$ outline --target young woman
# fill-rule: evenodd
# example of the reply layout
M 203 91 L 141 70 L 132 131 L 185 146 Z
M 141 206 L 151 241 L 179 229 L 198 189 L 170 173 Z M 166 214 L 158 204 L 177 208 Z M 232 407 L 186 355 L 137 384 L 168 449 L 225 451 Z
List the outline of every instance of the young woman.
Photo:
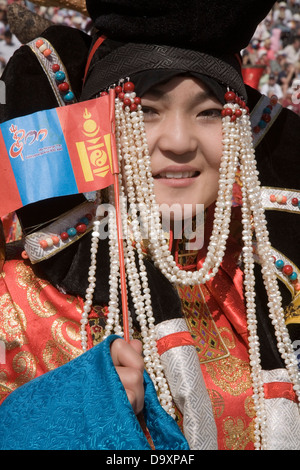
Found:
M 1 406 L 2 448 L 87 448 L 110 449 L 150 448 L 152 437 L 155 448 L 186 449 L 299 449 L 299 374 L 292 342 L 297 342 L 298 295 L 297 240 L 298 201 L 297 148 L 299 144 L 298 117 L 280 107 L 275 97 L 270 100 L 244 85 L 236 53 L 247 44 L 259 20 L 267 14 L 273 3 L 258 7 L 255 1 L 235 6 L 231 24 L 221 29 L 225 53 L 217 54 L 220 43 L 213 24 L 219 28 L 226 9 L 223 2 L 214 2 L 214 22 L 205 27 L 207 20 L 196 12 L 205 10 L 203 1 L 185 5 L 186 27 L 182 27 L 182 2 L 156 2 L 142 12 L 134 1 L 124 5 L 89 1 L 87 7 L 98 31 L 91 44 L 80 32 L 51 28 L 42 35 L 50 48 L 55 36 L 65 43 L 68 35 L 76 37 L 78 48 L 69 68 L 74 88 L 82 100 L 94 98 L 114 87 L 116 94 L 115 106 L 117 146 L 121 169 L 120 196 L 126 196 L 128 205 L 122 208 L 123 223 L 129 234 L 124 243 L 129 314 L 130 342 L 115 338 L 112 333 L 122 334 L 122 308 L 119 297 L 120 270 L 115 218 L 108 214 L 110 240 L 101 240 L 99 215 L 102 202 L 116 204 L 111 188 L 98 194 L 93 205 L 99 206 L 91 231 L 52 257 L 43 252 L 37 264 L 17 258 L 15 246 L 8 248 L 1 279 L 2 320 L 1 330 L 7 349 L 7 359 L 2 371 L 3 402 Z M 30 260 L 30 240 L 38 240 L 40 232 L 72 224 L 85 215 L 90 205 L 83 196 L 41 202 L 18 211 L 25 235 L 25 249 Z M 14 92 L 21 81 L 14 69 L 18 60 L 30 74 L 45 61 L 35 40 L 15 57 L 4 76 L 11 105 L 3 109 L 3 120 L 29 112 L 28 104 L 16 99 Z M 168 234 L 162 229 L 160 208 L 175 205 L 184 214 L 187 206 L 196 223 L 200 204 L 204 210 L 204 243 L 191 250 L 184 229 L 179 237 L 175 235 L 175 216 Z M 54 106 L 47 87 L 47 78 L 36 84 L 42 87 L 45 108 Z M 134 415 L 141 417 L 142 410 L 150 436 L 147 441 Z M 156 407 L 151 389 L 153 382 L 162 407 Z M 30 113 L 41 106 L 32 98 Z M 160 423 L 167 423 L 169 431 L 160 433 Z M 30 417 L 32 433 L 23 433 Z M 142 228 L 151 227 L 145 240 Z M 78 85 L 84 75 L 84 86 Z M 248 32 L 242 18 L 247 19 Z

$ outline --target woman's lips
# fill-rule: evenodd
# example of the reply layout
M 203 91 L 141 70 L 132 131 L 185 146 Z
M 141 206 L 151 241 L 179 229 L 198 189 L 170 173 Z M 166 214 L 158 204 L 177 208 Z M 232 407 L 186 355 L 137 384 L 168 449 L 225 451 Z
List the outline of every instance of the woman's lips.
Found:
M 177 187 L 184 187 L 194 183 L 196 177 L 198 177 L 200 173 L 199 171 L 191 169 L 177 169 L 167 168 L 153 175 L 154 179 L 160 183 L 168 186 Z

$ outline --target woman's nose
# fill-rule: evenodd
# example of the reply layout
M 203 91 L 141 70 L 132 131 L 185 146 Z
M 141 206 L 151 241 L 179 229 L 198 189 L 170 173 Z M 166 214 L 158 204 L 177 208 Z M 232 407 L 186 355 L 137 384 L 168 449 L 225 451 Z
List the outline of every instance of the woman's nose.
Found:
M 166 117 L 160 127 L 160 135 L 158 144 L 162 152 L 168 152 L 177 155 L 187 155 L 196 151 L 198 143 L 197 136 L 194 127 L 187 117 L 180 113 L 174 113 Z

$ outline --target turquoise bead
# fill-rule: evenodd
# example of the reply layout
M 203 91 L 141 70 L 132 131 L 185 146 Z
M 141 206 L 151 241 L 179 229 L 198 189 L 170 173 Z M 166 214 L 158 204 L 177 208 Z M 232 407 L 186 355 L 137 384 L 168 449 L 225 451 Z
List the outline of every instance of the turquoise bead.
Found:
M 265 109 L 264 107 L 263 114 L 271 114 L 272 110 L 270 108 L 266 107 Z
M 264 128 L 268 125 L 267 124 L 265 121 L 261 120 L 258 125 L 260 128 Z
M 296 278 L 298 277 L 296 272 L 291 272 L 293 273 L 289 276 L 290 280 L 294 281 L 294 280 L 298 279 Z
M 278 269 L 282 269 L 284 265 L 284 261 L 282 260 L 277 260 L 275 263 L 275 264 Z
M 69 102 L 73 101 L 74 97 L 74 93 L 70 91 L 69 92 L 65 94 L 63 98 L 65 100 L 63 101 Z
M 55 74 L 55 77 L 58 82 L 61 82 L 65 80 L 65 73 L 61 71 L 57 71 Z
M 86 217 L 84 217 L 80 219 L 80 222 L 86 225 L 90 224 L 89 223 L 89 219 Z
M 76 229 L 72 227 L 73 228 L 69 228 L 67 231 L 68 235 L 71 237 L 75 236 L 77 233 Z

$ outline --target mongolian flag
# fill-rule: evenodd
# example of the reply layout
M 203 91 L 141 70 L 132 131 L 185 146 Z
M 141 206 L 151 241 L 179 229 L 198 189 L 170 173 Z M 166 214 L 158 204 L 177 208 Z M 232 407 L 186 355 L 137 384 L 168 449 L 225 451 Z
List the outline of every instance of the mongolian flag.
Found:
M 7 214 L 23 206 L 43 199 L 98 190 L 113 184 L 115 142 L 113 133 L 112 98 L 110 94 L 96 99 L 67 106 L 38 112 L 33 114 L 9 120 L 0 125 L 0 216 Z

